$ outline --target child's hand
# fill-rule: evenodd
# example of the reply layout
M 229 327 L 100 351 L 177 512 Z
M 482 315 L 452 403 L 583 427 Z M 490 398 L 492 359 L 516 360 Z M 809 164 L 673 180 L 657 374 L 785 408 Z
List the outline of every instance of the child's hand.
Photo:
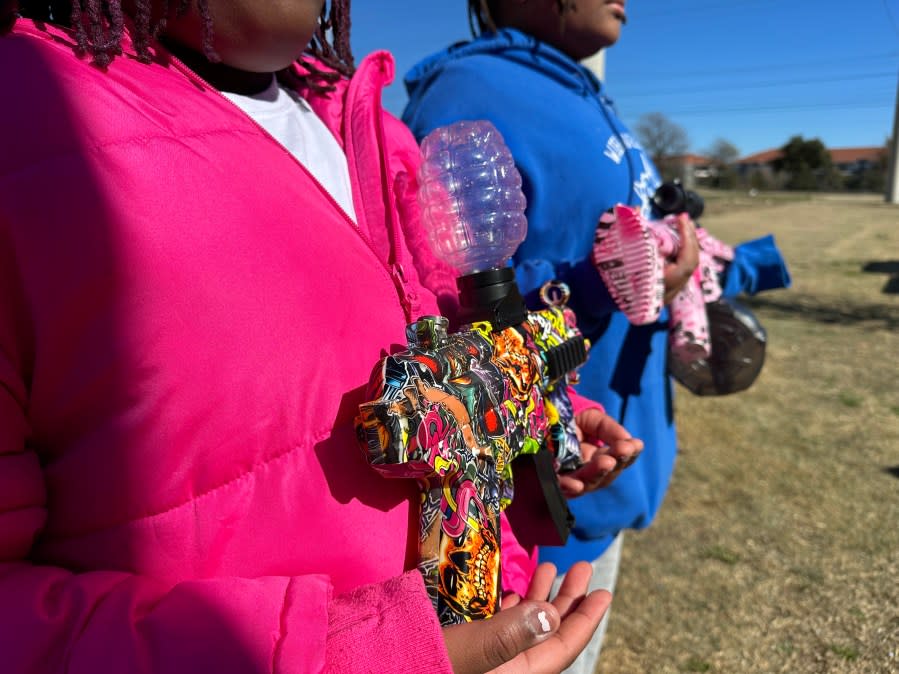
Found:
M 643 449 L 643 442 L 630 436 L 626 429 L 598 408 L 588 408 L 579 412 L 575 417 L 576 428 L 580 445 L 580 450 L 584 465 L 575 471 L 559 476 L 559 482 L 564 494 L 569 498 L 607 486 L 612 483 L 622 470 L 633 463 Z
M 675 262 L 666 264 L 664 271 L 664 284 L 665 288 L 664 303 L 669 304 L 674 297 L 683 289 L 699 263 L 699 246 L 694 223 L 688 214 L 683 213 L 677 216 L 678 231 L 680 238 L 680 247 Z
M 588 643 L 609 605 L 612 596 L 602 589 L 585 595 L 592 572 L 590 564 L 580 561 L 568 571 L 556 597 L 550 603 L 547 598 L 557 571 L 552 564 L 542 564 L 537 568 L 525 599 L 511 594 L 503 598 L 503 609 L 490 619 L 446 627 L 442 631 L 455 674 L 483 674 L 488 671 L 503 674 L 558 673 L 570 665 Z

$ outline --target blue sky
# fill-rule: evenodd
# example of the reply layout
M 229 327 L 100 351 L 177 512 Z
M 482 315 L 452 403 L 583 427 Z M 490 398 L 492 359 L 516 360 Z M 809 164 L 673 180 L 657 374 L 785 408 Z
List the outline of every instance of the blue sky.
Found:
M 702 153 L 720 137 L 734 144 L 743 156 L 785 144 L 794 135 L 819 139 L 830 148 L 881 145 L 891 133 L 899 80 L 899 0 L 627 0 L 628 22 L 619 41 L 606 55 L 606 86 L 624 120 L 632 126 L 643 114 L 659 111 L 686 130 L 692 152 Z M 450 43 L 470 38 L 464 0 L 357 0 L 353 4 L 352 47 L 357 60 L 374 49 L 387 48 L 397 59 L 397 81 L 385 92 L 384 105 L 398 115 L 407 101 L 401 78 L 419 59 Z

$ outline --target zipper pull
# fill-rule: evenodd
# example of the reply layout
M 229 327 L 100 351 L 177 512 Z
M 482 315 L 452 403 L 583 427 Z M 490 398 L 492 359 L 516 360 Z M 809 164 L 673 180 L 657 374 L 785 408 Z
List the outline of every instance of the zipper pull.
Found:
M 407 290 L 407 284 L 408 282 L 402 265 L 398 263 L 391 264 L 390 272 L 406 317 L 406 322 L 411 322 L 413 315 L 417 314 L 420 306 L 418 299 L 418 293 L 414 290 Z

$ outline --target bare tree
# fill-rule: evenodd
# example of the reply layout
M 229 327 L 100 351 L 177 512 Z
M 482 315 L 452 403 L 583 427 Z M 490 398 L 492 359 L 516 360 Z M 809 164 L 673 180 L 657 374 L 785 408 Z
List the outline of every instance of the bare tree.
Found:
M 735 145 L 723 138 L 718 138 L 706 152 L 707 156 L 712 159 L 717 167 L 725 167 L 729 166 L 735 162 L 739 156 L 740 152 Z
M 653 112 L 642 116 L 635 126 L 635 131 L 645 151 L 649 153 L 664 178 L 680 177 L 681 168 L 680 162 L 672 159 L 686 154 L 689 146 L 688 136 L 684 128 L 670 120 L 663 114 L 659 112 Z
M 721 188 L 732 188 L 736 186 L 738 179 L 735 163 L 739 156 L 739 150 L 735 145 L 723 138 L 718 138 L 705 153 L 711 159 L 713 171 L 710 181 L 710 185 Z

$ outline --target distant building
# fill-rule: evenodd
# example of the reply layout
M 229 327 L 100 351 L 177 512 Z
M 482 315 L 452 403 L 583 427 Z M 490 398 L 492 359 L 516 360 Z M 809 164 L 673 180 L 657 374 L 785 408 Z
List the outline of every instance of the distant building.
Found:
M 886 162 L 886 148 L 882 146 L 867 147 L 836 148 L 828 149 L 832 164 L 842 183 L 842 189 L 853 191 L 880 191 L 883 178 L 883 168 Z M 760 188 L 781 188 L 789 181 L 789 175 L 775 171 L 776 162 L 784 155 L 780 149 L 770 149 L 736 160 L 734 167 L 742 184 Z
M 737 183 L 758 188 L 782 188 L 790 177 L 775 170 L 775 163 L 784 155 L 780 149 L 770 149 L 743 157 L 726 167 L 722 166 L 713 158 L 696 154 L 687 154 L 661 158 L 657 164 L 665 179 L 678 178 L 689 188 L 699 185 L 716 186 L 733 186 Z M 879 190 L 879 182 L 871 183 L 873 175 L 882 173 L 886 158 L 886 148 L 882 146 L 828 149 L 833 166 L 842 178 L 844 188 L 852 190 Z
M 845 148 L 830 150 L 832 162 L 844 176 L 856 175 L 874 168 L 882 163 L 888 150 L 883 146 L 877 147 Z
M 829 149 L 833 165 L 845 176 L 857 174 L 875 167 L 882 161 L 886 151 L 884 146 L 840 148 Z M 738 159 L 735 164 L 740 175 L 746 175 L 756 171 L 768 170 L 773 173 L 773 163 L 784 155 L 780 149 L 771 149 Z
M 666 177 L 677 177 L 682 180 L 686 187 L 690 188 L 694 186 L 696 181 L 703 181 L 717 176 L 718 170 L 713 159 L 704 156 L 692 154 L 674 155 L 660 160 L 659 167 Z
M 694 177 L 700 179 L 714 177 L 717 173 L 717 169 L 712 158 L 700 155 L 692 154 L 683 155 L 672 157 L 672 161 L 678 163 L 687 171 L 691 172 Z
M 774 163 L 784 155 L 780 149 L 771 149 L 738 159 L 735 163 L 736 172 L 742 181 L 759 188 L 777 186 L 777 178 Z
M 747 173 L 753 170 L 759 170 L 768 167 L 770 168 L 775 161 L 781 158 L 784 155 L 780 149 L 771 149 L 738 159 L 735 163 L 741 173 Z

